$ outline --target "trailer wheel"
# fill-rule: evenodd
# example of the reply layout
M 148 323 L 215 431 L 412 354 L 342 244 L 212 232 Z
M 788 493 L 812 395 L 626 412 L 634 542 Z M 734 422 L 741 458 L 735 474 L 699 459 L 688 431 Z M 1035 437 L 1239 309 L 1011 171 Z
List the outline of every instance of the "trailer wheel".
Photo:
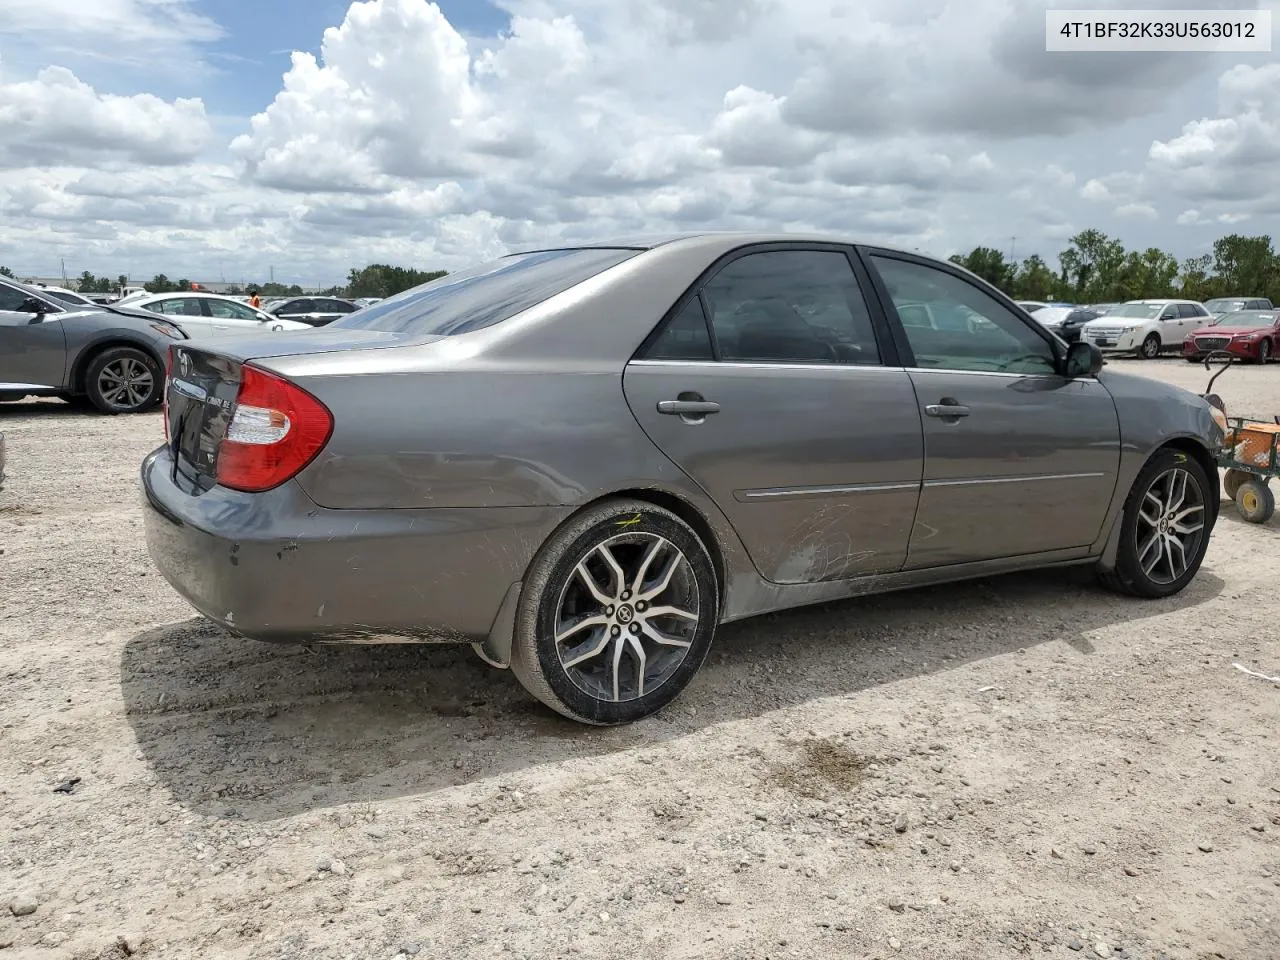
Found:
M 1238 511 L 1247 522 L 1261 524 L 1268 522 L 1275 513 L 1275 497 L 1268 485 L 1261 480 L 1252 478 L 1243 482 L 1237 491 L 1236 502 Z
M 1223 488 L 1224 494 L 1228 499 L 1235 500 L 1237 492 L 1243 483 L 1251 479 L 1251 475 L 1245 471 L 1234 469 L 1228 469 L 1223 479 Z

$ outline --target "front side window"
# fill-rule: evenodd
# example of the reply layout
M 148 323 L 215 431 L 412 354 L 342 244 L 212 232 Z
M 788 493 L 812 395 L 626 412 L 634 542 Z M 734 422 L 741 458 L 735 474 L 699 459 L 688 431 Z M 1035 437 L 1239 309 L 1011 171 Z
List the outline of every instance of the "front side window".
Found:
M 198 317 L 203 315 L 199 301 L 192 298 L 172 298 L 142 305 L 147 309 L 166 315 Z
M 22 305 L 31 295 L 21 290 L 4 284 L 0 284 L 0 310 L 17 312 L 21 310 Z
M 586 248 L 554 250 L 508 256 L 436 279 L 334 320 L 332 327 L 406 333 L 414 335 L 455 335 L 474 331 L 499 323 L 634 257 L 640 250 L 616 248 Z
M 972 283 L 936 267 L 885 257 L 870 257 L 889 292 L 900 318 L 917 367 L 942 369 L 1033 374 L 1051 374 L 1057 371 L 1057 361 L 1050 344 L 1018 316 Z
M 311 300 L 303 299 L 297 299 L 286 302 L 276 309 L 275 313 L 280 316 L 299 315 L 314 312 L 314 305 Z
M 702 292 L 722 360 L 795 363 L 880 364 L 880 356 L 869 313 L 862 292 L 847 256 L 840 251 L 790 250 L 747 254 L 730 262 L 706 284 Z

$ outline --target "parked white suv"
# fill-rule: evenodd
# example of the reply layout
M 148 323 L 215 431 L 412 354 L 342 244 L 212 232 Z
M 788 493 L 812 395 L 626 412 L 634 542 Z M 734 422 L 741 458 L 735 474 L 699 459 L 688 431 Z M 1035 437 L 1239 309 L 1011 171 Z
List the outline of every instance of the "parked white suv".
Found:
M 1213 317 L 1201 303 L 1187 300 L 1153 299 L 1129 301 L 1114 307 L 1104 316 L 1088 322 L 1081 329 L 1081 338 L 1097 347 L 1103 354 L 1132 354 L 1142 359 L 1152 359 L 1164 352 L 1181 352 L 1184 339 L 1192 331 L 1209 323 Z

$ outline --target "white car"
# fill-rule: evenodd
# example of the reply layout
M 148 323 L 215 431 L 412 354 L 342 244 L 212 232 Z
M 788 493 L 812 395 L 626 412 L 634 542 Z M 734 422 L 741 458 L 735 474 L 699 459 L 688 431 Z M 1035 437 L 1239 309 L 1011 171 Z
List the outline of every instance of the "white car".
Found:
M 1046 328 L 1057 334 L 1065 318 L 1077 308 L 1073 307 L 1064 307 L 1044 306 L 1032 312 L 1032 318 Z
M 174 292 L 148 295 L 128 301 L 130 306 L 162 314 L 182 328 L 190 338 L 219 337 L 258 333 L 269 333 L 313 329 L 310 324 L 282 319 L 253 308 L 230 297 L 198 292 Z
M 1166 299 L 1131 300 L 1114 307 L 1104 316 L 1088 322 L 1081 328 L 1081 339 L 1094 345 L 1104 354 L 1131 354 L 1142 359 L 1154 359 L 1164 352 L 1181 352 L 1184 339 L 1192 331 L 1209 323 L 1212 316 L 1203 304 L 1188 300 Z

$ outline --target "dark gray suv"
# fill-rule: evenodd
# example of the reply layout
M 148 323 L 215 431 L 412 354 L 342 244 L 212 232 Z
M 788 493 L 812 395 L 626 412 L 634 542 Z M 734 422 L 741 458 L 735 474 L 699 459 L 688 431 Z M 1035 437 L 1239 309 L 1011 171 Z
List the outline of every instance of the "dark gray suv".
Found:
M 87 403 L 106 414 L 133 413 L 154 409 L 161 401 L 169 345 L 188 337 L 177 325 L 158 315 L 128 308 L 65 304 L 40 289 L 0 276 L 0 402 L 13 402 L 29 396 L 56 396 L 73 403 Z

